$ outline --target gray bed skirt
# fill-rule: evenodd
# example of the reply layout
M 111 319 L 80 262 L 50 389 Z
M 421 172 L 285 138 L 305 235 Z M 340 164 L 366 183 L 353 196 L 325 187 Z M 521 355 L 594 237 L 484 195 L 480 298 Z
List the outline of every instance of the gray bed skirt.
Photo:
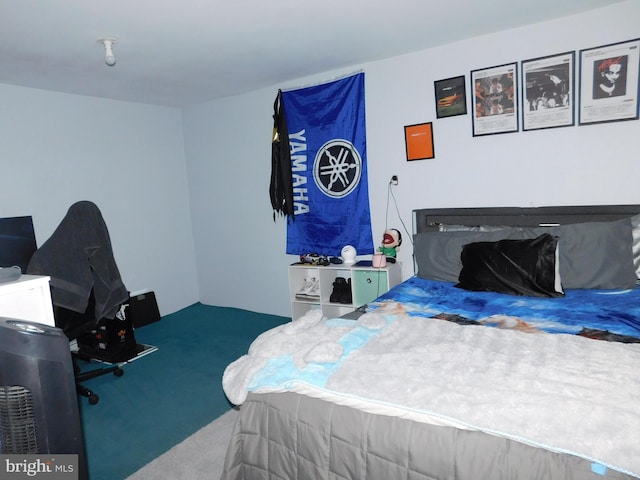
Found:
M 225 461 L 223 480 L 335 480 L 339 479 L 386 480 L 404 479 L 409 480 L 576 480 L 629 479 L 634 478 L 575 456 L 553 452 L 480 432 L 426 424 L 396 417 L 369 414 L 356 409 L 293 393 L 250 394 L 240 410 Z

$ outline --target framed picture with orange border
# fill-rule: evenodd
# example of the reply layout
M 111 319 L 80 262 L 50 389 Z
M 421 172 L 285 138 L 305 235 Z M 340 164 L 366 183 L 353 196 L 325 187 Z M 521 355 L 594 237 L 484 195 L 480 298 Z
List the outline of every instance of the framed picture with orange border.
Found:
M 435 155 L 433 139 L 433 126 L 432 122 L 410 125 L 404 127 L 405 135 L 405 141 L 407 160 L 408 161 L 431 159 L 435 158 Z

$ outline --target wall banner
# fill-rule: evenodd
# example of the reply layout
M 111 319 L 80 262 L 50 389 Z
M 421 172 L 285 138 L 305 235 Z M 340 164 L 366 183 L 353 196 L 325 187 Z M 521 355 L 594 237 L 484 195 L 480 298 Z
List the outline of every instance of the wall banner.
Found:
M 373 253 L 373 248 L 367 178 L 364 84 L 364 72 L 354 75 L 328 83 L 282 92 L 282 97 L 289 135 L 292 169 L 294 199 L 294 215 L 287 223 L 287 244 L 286 253 L 298 255 L 313 253 L 338 257 L 344 245 L 353 245 L 359 255 Z

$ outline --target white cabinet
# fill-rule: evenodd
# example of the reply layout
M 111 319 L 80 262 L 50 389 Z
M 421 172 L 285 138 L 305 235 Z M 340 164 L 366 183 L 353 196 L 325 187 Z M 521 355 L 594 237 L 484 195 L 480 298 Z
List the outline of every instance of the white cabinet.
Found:
M 293 321 L 313 309 L 321 309 L 324 315 L 329 318 L 334 318 L 342 316 L 373 300 L 401 282 L 401 264 L 389 264 L 385 267 L 379 268 L 356 263 L 355 265 L 338 265 L 318 266 L 306 264 L 294 264 L 289 266 L 288 274 L 292 316 Z M 330 301 L 334 288 L 334 283 L 338 277 L 345 279 L 350 286 L 351 294 L 348 303 L 342 303 L 347 299 L 342 297 L 341 301 Z M 305 283 L 314 278 L 318 286 L 313 293 L 318 296 L 298 295 Z
M 0 316 L 5 317 L 31 321 L 45 324 L 55 326 L 49 283 L 50 277 L 46 276 L 22 275 L 20 278 L 14 281 L 0 284 Z

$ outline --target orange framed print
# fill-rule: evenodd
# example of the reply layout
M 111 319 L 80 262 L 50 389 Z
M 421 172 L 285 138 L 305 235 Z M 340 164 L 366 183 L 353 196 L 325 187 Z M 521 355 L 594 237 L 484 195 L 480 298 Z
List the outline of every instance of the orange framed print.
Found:
M 405 133 L 405 141 L 407 161 L 430 159 L 435 158 L 433 139 L 433 129 L 432 122 L 410 125 L 404 127 Z

